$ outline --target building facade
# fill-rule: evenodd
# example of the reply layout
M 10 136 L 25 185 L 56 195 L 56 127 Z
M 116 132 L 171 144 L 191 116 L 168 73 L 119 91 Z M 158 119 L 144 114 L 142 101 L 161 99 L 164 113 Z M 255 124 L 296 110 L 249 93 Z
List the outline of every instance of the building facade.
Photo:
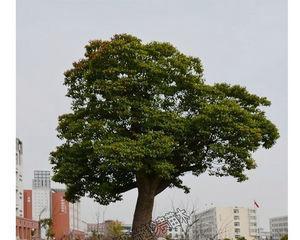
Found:
M 33 220 L 32 221 L 31 196 L 31 191 L 23 190 L 23 145 L 21 141 L 17 137 L 16 142 L 16 239 L 25 240 L 31 240 L 38 239 L 38 222 Z
M 271 240 L 271 236 L 269 231 L 265 231 L 263 228 L 259 228 L 259 240 Z
M 183 232 L 181 227 L 176 227 L 174 228 L 170 228 L 167 233 L 167 236 L 173 240 L 177 240 L 184 239 L 184 232 Z
M 288 217 L 286 216 L 282 216 L 280 217 L 275 217 L 270 219 L 270 232 L 272 239 L 273 240 L 280 240 L 283 236 L 288 234 Z
M 53 230 L 55 234 L 55 239 L 63 239 L 68 237 L 70 232 L 69 211 L 69 202 L 64 199 L 64 196 L 65 192 L 61 190 L 55 189 L 56 190 L 52 190 L 52 212 Z
M 16 216 L 19 217 L 23 217 L 23 173 L 23 145 L 21 141 L 17 137 L 16 142 Z
M 73 230 L 81 230 L 82 228 L 81 218 L 80 215 L 81 215 L 80 210 L 80 202 L 76 202 L 74 203 L 69 203 L 69 212 L 70 224 L 70 228 Z
M 256 210 L 251 208 L 235 207 L 214 207 L 201 212 L 193 216 L 192 221 L 197 221 L 193 226 L 190 232 L 191 239 L 195 240 L 216 239 L 223 239 L 227 238 L 231 239 L 235 239 L 239 237 L 244 237 L 248 240 L 253 240 L 258 238 L 257 223 Z
M 53 228 L 55 235 L 55 239 L 60 240 L 67 239 L 71 237 L 73 239 L 85 239 L 86 225 L 81 219 L 80 208 L 80 202 L 71 203 L 64 199 L 65 193 L 65 189 L 52 189 L 52 212 L 51 212 L 53 223 Z
M 33 220 L 23 218 L 19 217 L 16 217 L 16 239 L 25 240 L 39 240 L 38 233 L 38 222 Z
M 34 220 L 49 218 L 51 217 L 51 194 L 50 175 L 50 171 L 45 171 L 35 170 L 34 173 L 34 178 L 32 182 L 32 216 Z
M 113 220 L 107 220 L 101 223 L 87 223 L 87 228 L 86 230 L 87 236 L 92 237 L 94 233 L 98 235 L 107 235 L 108 233 L 108 229 L 110 224 L 114 222 Z M 132 224 L 127 224 L 121 223 L 122 227 L 122 232 L 127 235 L 131 234 L 132 230 Z
M 24 214 L 24 218 L 31 219 L 32 219 L 32 190 L 24 190 L 23 193 L 24 198 L 23 205 Z
M 93 236 L 92 235 L 94 231 L 95 233 L 103 235 L 105 231 L 105 224 L 103 223 L 88 223 L 87 226 L 87 232 L 89 236 Z

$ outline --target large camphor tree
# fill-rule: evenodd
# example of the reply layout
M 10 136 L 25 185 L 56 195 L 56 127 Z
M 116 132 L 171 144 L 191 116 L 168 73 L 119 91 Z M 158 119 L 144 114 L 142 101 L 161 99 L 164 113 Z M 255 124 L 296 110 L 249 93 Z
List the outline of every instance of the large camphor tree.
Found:
M 119 34 L 106 41 L 98 40 L 92 41 L 87 45 L 84 58 L 74 63 L 72 69 L 65 72 L 65 84 L 68 90 L 67 95 L 72 100 L 70 112 L 59 117 L 58 136 L 63 142 L 51 154 L 50 160 L 53 165 L 54 181 L 67 184 L 66 199 L 70 201 L 78 200 L 82 196 L 88 196 L 105 205 L 121 200 L 124 192 L 137 188 L 138 194 L 133 223 L 133 232 L 137 231 L 138 227 L 151 221 L 154 197 L 169 187 L 181 188 L 186 192 L 190 191 L 180 178 L 188 171 L 197 176 L 206 171 L 211 175 L 220 176 L 232 176 L 239 181 L 246 180 L 245 170 L 254 169 L 256 165 L 251 153 L 261 147 L 270 148 L 279 136 L 278 130 L 265 114 L 264 107 L 270 105 L 270 100 L 250 93 L 243 87 L 236 85 L 232 86 L 224 83 L 211 85 L 205 83 L 203 76 L 203 67 L 199 58 L 188 56 L 180 52 L 169 43 L 156 42 L 144 43 L 136 37 L 126 34 Z

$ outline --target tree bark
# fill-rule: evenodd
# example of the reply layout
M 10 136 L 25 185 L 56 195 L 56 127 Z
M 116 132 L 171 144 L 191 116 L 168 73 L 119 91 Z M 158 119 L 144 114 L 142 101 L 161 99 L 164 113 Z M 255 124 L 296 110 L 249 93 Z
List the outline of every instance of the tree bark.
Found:
M 152 219 L 152 214 L 154 202 L 155 194 L 147 191 L 144 190 L 146 189 L 139 189 L 138 194 L 138 196 L 135 210 L 132 229 L 133 236 L 133 240 L 139 239 L 141 239 L 137 237 L 148 227 Z
M 133 240 L 137 240 L 144 239 L 139 235 L 143 234 L 150 235 L 149 228 L 152 218 L 152 214 L 154 202 L 154 199 L 157 193 L 157 191 L 160 185 L 160 179 L 154 177 L 148 176 L 142 173 L 136 175 L 137 180 L 138 196 L 134 215 L 132 227 L 132 234 Z

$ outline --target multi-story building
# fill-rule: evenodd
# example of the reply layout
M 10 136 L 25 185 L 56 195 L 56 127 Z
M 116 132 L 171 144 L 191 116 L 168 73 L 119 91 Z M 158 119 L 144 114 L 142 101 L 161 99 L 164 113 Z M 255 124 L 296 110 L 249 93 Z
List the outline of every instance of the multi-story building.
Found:
M 100 234 L 102 234 L 103 235 L 105 231 L 105 224 L 103 223 L 88 223 L 87 226 L 87 233 L 92 236 L 93 232 Z
M 38 222 L 33 220 L 19 217 L 16 217 L 16 239 L 19 240 L 40 240 L 40 238 L 38 236 Z
M 265 231 L 263 228 L 259 228 L 258 230 L 259 238 L 257 239 L 262 240 L 271 240 L 271 236 L 269 231 Z
M 70 229 L 75 230 L 80 230 L 82 227 L 81 219 L 80 214 L 81 216 L 80 209 L 80 202 L 76 202 L 74 203 L 69 203 L 69 213 L 70 225 Z
M 280 240 L 283 236 L 288 234 L 288 217 L 286 216 L 282 216 L 280 217 L 275 217 L 270 219 L 270 232 L 272 239 L 273 240 Z
M 28 240 L 37 239 L 38 235 L 38 222 L 33 220 L 31 214 L 31 196 L 30 191 L 23 191 L 23 168 L 23 144 L 17 137 L 16 142 L 16 239 L 24 239 Z
M 60 189 L 53 189 L 52 192 L 52 214 L 53 228 L 55 235 L 55 239 L 61 239 L 66 238 L 68 237 L 70 232 L 69 207 L 69 202 L 64 199 L 64 197 L 65 191 L 64 191 Z
M 55 239 L 61 239 L 69 237 L 76 239 L 85 239 L 85 232 L 86 228 L 83 221 L 81 220 L 80 209 L 80 202 L 72 203 L 69 202 L 64 199 L 65 191 L 64 189 L 52 189 L 52 212 L 53 228 L 55 235 Z
M 32 219 L 32 190 L 24 190 L 23 194 L 24 198 L 23 206 L 24 210 L 24 218 L 31 219 Z
M 32 182 L 32 216 L 34 220 L 38 220 L 48 218 L 52 217 L 51 216 L 51 194 L 50 175 L 50 171 L 45 171 L 35 170 L 34 173 L 34 178 Z
M 167 236 L 173 240 L 177 240 L 184 239 L 184 232 L 183 232 L 181 227 L 176 227 L 174 228 L 170 228 L 167 233 Z
M 215 207 L 206 210 L 194 215 L 191 220 L 196 222 L 192 227 L 191 232 L 190 230 L 191 239 L 195 240 L 218 239 L 223 239 L 227 238 L 231 239 L 235 239 L 239 237 L 244 237 L 248 240 L 253 240 L 258 238 L 256 211 L 256 210 L 251 208 L 237 207 Z
M 23 173 L 23 145 L 21 141 L 17 137 L 16 142 L 16 216 L 19 217 L 23 217 Z

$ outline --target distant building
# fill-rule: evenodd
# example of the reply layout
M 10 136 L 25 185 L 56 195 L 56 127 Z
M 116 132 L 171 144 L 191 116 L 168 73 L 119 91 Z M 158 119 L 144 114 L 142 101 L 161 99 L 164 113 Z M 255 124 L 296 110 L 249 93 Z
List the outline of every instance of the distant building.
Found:
M 265 231 L 263 228 L 259 228 L 259 233 L 258 231 L 259 235 L 259 240 L 271 240 L 271 236 L 269 231 Z
M 70 232 L 69 211 L 69 202 L 67 202 L 64 198 L 64 196 L 65 192 L 60 190 L 55 189 L 52 193 L 52 214 L 51 212 L 53 224 L 53 228 L 55 235 L 55 239 L 60 239 L 67 238 L 68 235 L 69 237 Z
M 51 194 L 50 175 L 50 171 L 45 171 L 35 170 L 34 173 L 34 178 L 32 182 L 32 216 L 34 220 L 49 218 L 51 217 Z
M 73 204 L 69 202 L 64 199 L 65 191 L 64 189 L 52 189 L 52 211 L 53 229 L 55 233 L 55 239 L 63 239 L 69 237 L 76 239 L 80 239 L 80 240 L 85 238 L 86 224 L 81 220 L 80 209 L 80 201 Z
M 272 239 L 273 240 L 280 240 L 284 235 L 288 234 L 288 217 L 286 216 L 282 216 L 280 217 L 275 217 L 270 219 L 270 232 Z
M 244 237 L 248 240 L 253 240 L 258 238 L 256 211 L 256 210 L 251 208 L 237 207 L 214 207 L 201 212 L 193 216 L 192 221 L 199 219 L 193 226 L 190 233 L 192 240 L 220 239 L 228 238 L 233 239 L 240 237 Z
M 107 220 L 101 223 L 87 223 L 87 234 L 88 236 L 92 236 L 94 232 L 95 233 L 101 235 L 107 235 L 108 233 L 108 225 L 115 221 L 112 220 Z M 131 224 L 127 224 L 121 223 L 122 225 L 122 232 L 125 234 L 130 234 L 132 230 L 132 226 Z
M 16 142 L 16 216 L 19 217 L 23 217 L 23 145 L 21 141 L 17 137 Z
M 132 224 L 123 224 L 122 222 L 123 233 L 127 234 L 131 234 L 132 230 Z
M 184 233 L 180 227 L 175 227 L 177 228 L 170 228 L 167 233 L 167 236 L 171 238 L 173 240 L 177 240 L 184 239 Z
M 96 233 L 103 234 L 104 232 L 105 225 L 102 223 L 88 223 L 87 226 L 87 231 L 90 236 L 94 231 Z
M 77 202 L 73 203 L 69 203 L 69 210 L 70 228 L 73 230 L 82 230 L 83 228 L 81 220 L 81 215 L 80 202 Z
M 16 217 L 16 238 L 22 240 L 39 240 L 38 235 L 38 222 L 33 220 L 23 218 L 19 217 Z
M 24 190 L 23 194 L 24 198 L 23 204 L 24 212 L 24 218 L 31 219 L 32 219 L 32 190 Z
M 29 240 L 38 239 L 38 222 L 33 220 L 32 221 L 31 198 L 31 192 L 27 190 L 23 190 L 23 144 L 17 137 L 16 142 L 16 239 Z

